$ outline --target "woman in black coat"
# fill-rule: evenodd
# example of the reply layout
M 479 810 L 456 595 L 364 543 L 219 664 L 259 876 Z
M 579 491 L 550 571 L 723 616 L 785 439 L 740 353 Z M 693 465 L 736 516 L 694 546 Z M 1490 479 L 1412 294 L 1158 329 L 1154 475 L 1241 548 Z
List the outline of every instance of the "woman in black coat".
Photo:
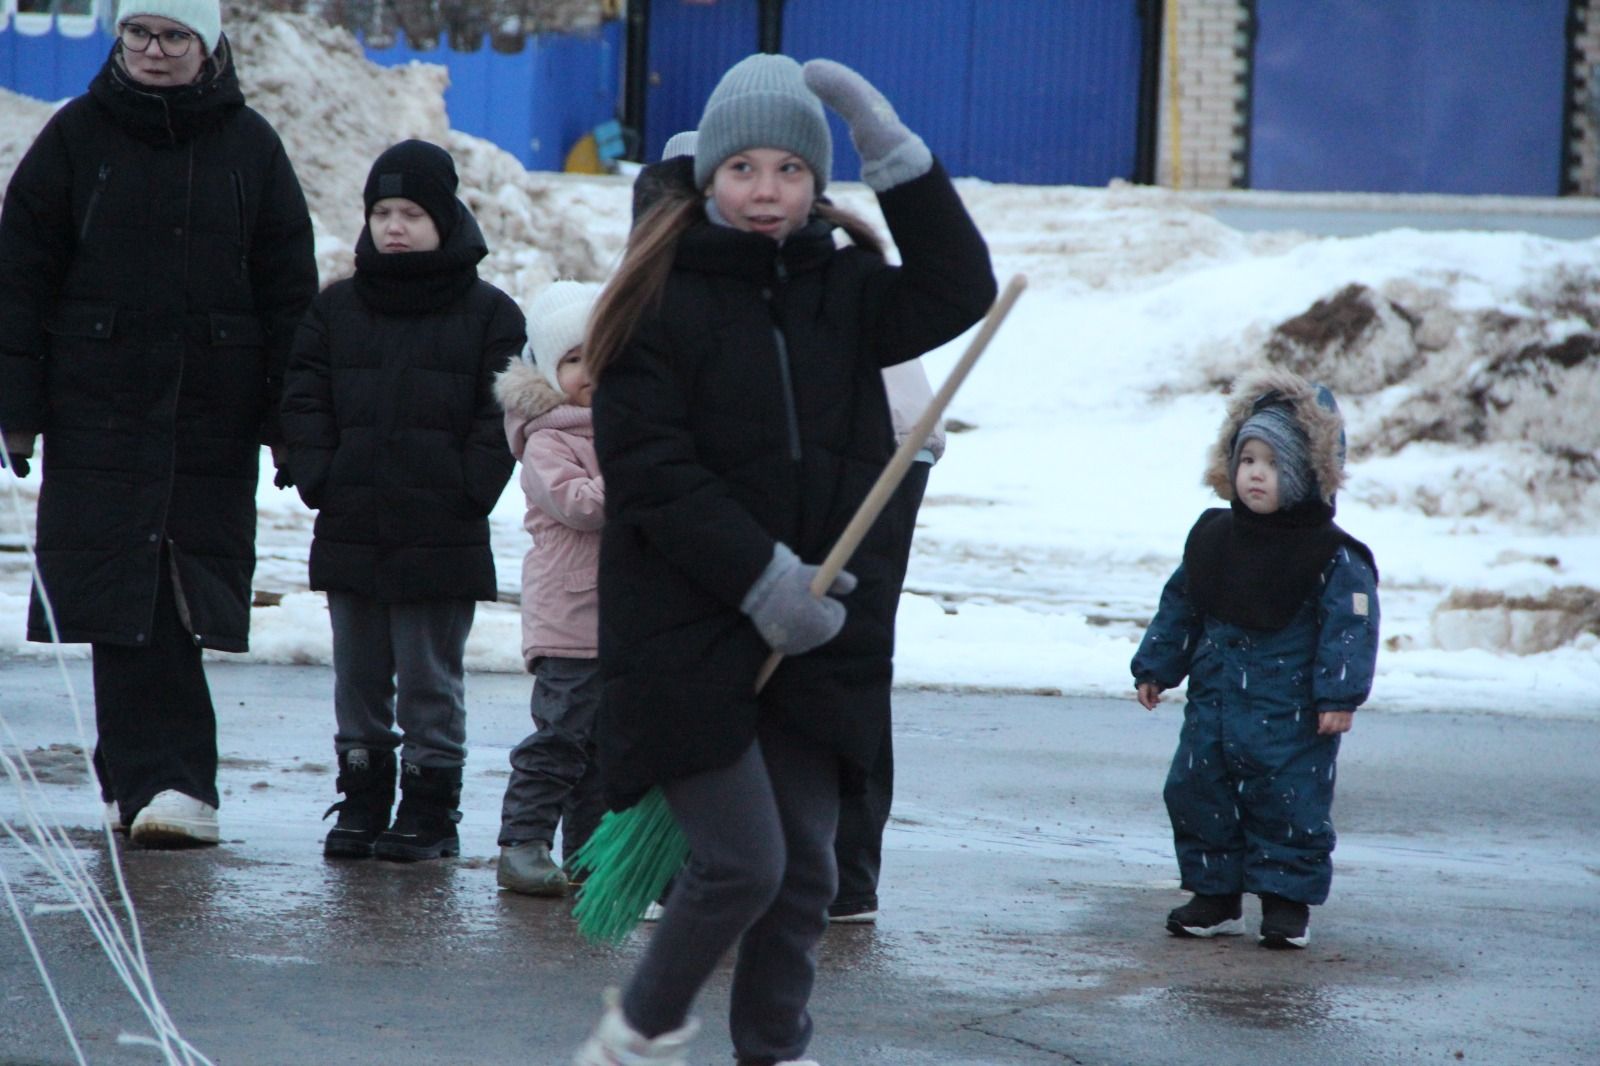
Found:
M 888 726 L 897 548 L 888 526 L 873 529 L 827 597 L 812 597 L 808 583 L 891 457 L 894 442 L 881 371 L 950 340 L 982 317 L 996 294 L 987 249 L 942 169 L 871 85 L 839 64 L 757 54 L 730 68 L 711 95 L 698 128 L 692 194 L 670 187 L 637 224 L 620 270 L 600 299 L 588 339 L 596 445 L 607 493 L 599 579 L 603 702 L 596 737 L 608 800 L 623 808 L 657 785 L 689 843 L 690 861 L 675 881 L 654 937 L 621 998 L 611 1003 L 574 1062 L 591 1066 L 624 1060 L 677 1065 L 697 1025 L 687 1016 L 700 986 L 737 941 L 729 1026 L 739 1063 L 798 1062 L 812 1033 L 806 1007 L 815 974 L 815 951 L 837 883 L 832 847 L 842 776 L 859 778 L 872 763 Z M 832 160 L 824 99 L 847 120 L 904 262 L 892 267 L 863 225 L 820 200 Z M 787 656 L 759 697 L 754 678 L 772 649 Z M 843 228 L 853 243 L 836 248 L 835 228 Z
M 355 275 L 319 293 L 299 330 L 287 378 L 282 415 L 293 478 L 306 504 L 319 510 L 311 551 L 310 586 L 328 593 L 333 642 L 340 817 L 323 845 L 326 856 L 411 861 L 458 853 L 456 824 L 465 750 L 464 649 L 478 600 L 494 600 L 497 592 L 487 519 L 516 462 L 506 443 L 493 379 L 525 343 L 524 316 L 511 298 L 476 274 L 487 247 L 475 219 L 455 195 L 458 181 L 451 156 L 437 145 L 411 139 L 388 148 L 373 164 L 363 193 L 369 222 L 357 239 Z M 401 803 L 390 826 L 398 747 L 401 758 Z
M 216 724 L 200 650 L 244 651 L 247 646 L 260 446 L 276 443 L 276 407 L 292 332 L 317 287 L 310 218 L 295 174 L 274 129 L 244 102 L 215 2 L 123 0 L 118 13 L 119 40 L 86 94 L 69 102 L 50 119 L 14 172 L 0 215 L 0 425 L 13 458 L 31 457 L 36 437 L 46 444 L 36 527 L 40 574 L 28 621 L 29 640 L 92 643 L 98 733 L 95 763 L 110 816 L 146 847 L 216 843 Z

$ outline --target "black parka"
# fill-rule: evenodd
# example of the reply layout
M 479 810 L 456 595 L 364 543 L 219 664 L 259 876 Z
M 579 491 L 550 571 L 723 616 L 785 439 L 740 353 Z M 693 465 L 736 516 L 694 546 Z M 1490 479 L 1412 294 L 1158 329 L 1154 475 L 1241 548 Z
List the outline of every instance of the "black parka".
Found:
M 151 629 L 163 541 L 171 554 L 181 613 L 199 646 L 241 652 L 247 644 L 260 445 L 274 442 L 276 406 L 293 329 L 317 289 L 311 223 L 300 187 L 277 134 L 261 116 L 244 105 L 225 40 L 215 59 L 220 69 L 193 86 L 151 91 L 122 73 L 114 51 L 86 94 L 69 102 L 48 121 L 13 174 L 0 217 L 0 424 L 12 434 L 42 434 L 44 453 L 37 533 L 39 566 L 64 640 L 141 646 Z M 28 639 L 52 639 L 37 594 L 29 616 Z
M 494 600 L 497 590 L 487 519 L 516 464 L 504 435 L 501 410 L 493 394 L 494 377 L 525 343 L 524 316 L 510 296 L 475 276 L 441 307 L 417 305 L 407 312 L 384 310 L 365 300 L 357 277 L 337 282 L 318 295 L 299 330 L 286 383 L 282 417 L 294 481 L 307 505 L 318 510 L 310 561 L 310 588 L 354 593 L 386 603 L 447 599 Z M 395 257 L 436 256 L 469 273 L 486 252 L 480 228 L 464 208 L 441 249 L 432 253 L 396 253 Z M 364 232 L 357 258 L 378 255 Z
M 754 740 L 758 714 L 834 748 L 850 772 L 870 766 L 888 721 L 893 639 L 892 546 L 880 522 L 848 564 L 859 579 L 842 633 L 818 650 L 785 660 L 758 699 L 752 685 L 769 649 L 739 607 L 781 540 L 808 562 L 821 562 L 886 464 L 895 445 L 880 368 L 914 358 L 959 334 L 982 316 L 996 295 L 987 249 L 942 169 L 883 193 L 880 204 L 905 264 L 897 268 L 860 247 L 835 248 L 832 227 L 815 219 L 780 245 L 765 236 L 699 221 L 682 236 L 660 306 L 642 320 L 632 341 L 600 377 L 595 398 L 595 435 L 608 503 L 600 567 L 600 655 L 604 694 L 597 739 L 609 803 L 627 807 L 655 783 L 732 763 Z

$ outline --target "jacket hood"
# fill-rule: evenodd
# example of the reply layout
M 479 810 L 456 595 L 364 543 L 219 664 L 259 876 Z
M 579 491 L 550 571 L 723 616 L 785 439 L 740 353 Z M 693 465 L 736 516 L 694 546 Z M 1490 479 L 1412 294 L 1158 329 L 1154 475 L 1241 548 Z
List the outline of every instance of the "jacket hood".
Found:
M 1238 382 L 1229 400 L 1225 417 L 1216 440 L 1208 452 L 1203 482 L 1225 500 L 1233 502 L 1236 496 L 1229 472 L 1229 462 L 1234 442 L 1243 424 L 1259 407 L 1269 403 L 1282 402 L 1289 404 L 1309 441 L 1312 468 L 1317 481 L 1317 491 L 1322 501 L 1329 504 L 1344 482 L 1345 437 L 1343 419 L 1333 394 L 1324 386 L 1307 380 L 1287 370 L 1269 368 L 1247 375 Z
M 530 421 L 566 403 L 565 397 L 550 385 L 542 372 L 521 358 L 513 358 L 505 369 L 495 376 L 495 396 L 506 413 Z

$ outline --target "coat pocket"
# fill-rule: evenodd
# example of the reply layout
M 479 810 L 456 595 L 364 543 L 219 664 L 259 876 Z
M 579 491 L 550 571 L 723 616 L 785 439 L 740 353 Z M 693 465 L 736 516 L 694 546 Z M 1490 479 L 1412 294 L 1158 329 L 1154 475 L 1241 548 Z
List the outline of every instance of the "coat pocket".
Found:
M 83 301 L 62 301 L 45 320 L 45 330 L 53 336 L 101 340 L 108 340 L 113 336 L 117 307 L 111 303 Z

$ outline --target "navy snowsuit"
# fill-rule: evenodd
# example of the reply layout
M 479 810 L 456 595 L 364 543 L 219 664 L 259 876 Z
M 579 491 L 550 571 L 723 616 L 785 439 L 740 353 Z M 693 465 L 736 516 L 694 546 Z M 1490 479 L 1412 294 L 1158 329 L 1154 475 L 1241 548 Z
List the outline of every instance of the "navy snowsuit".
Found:
M 1328 897 L 1335 834 L 1331 818 L 1339 735 L 1317 735 L 1319 712 L 1356 709 L 1370 693 L 1377 651 L 1379 615 L 1375 573 L 1362 554 L 1340 546 L 1323 571 L 1320 594 L 1306 600 L 1288 625 L 1278 630 L 1249 629 L 1203 615 L 1190 603 L 1184 566 L 1180 565 L 1163 590 L 1158 610 L 1131 664 L 1136 682 L 1150 681 L 1170 689 L 1189 676 L 1184 722 L 1164 790 L 1184 889 L 1200 894 L 1271 893 L 1315 906 Z

